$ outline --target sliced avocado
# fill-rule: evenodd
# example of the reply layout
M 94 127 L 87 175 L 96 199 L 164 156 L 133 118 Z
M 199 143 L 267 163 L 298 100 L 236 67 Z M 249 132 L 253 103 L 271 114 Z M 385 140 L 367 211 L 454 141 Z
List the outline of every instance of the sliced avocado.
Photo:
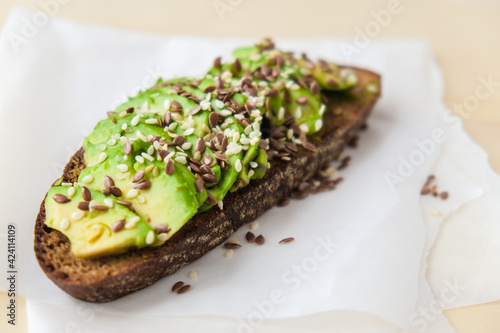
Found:
M 48 226 L 65 234 L 71 242 L 71 250 L 75 256 L 87 258 L 98 255 L 122 253 L 132 248 L 142 248 L 148 245 L 148 241 L 154 240 L 153 229 L 142 219 L 125 206 L 118 204 L 114 198 L 106 198 L 100 191 L 90 190 L 93 207 L 107 210 L 103 211 L 95 209 L 87 210 L 78 209 L 79 203 L 87 203 L 82 196 L 82 188 L 77 187 L 57 186 L 50 189 L 45 201 L 46 209 L 46 218 L 45 222 Z M 63 196 L 71 201 L 64 203 L 60 203 Z M 117 228 L 117 224 L 122 226 Z M 73 195 L 69 194 L 74 191 Z

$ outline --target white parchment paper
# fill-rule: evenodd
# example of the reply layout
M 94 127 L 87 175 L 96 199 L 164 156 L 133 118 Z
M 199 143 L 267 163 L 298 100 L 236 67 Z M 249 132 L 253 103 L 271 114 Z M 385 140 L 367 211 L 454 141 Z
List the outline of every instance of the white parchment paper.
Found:
M 483 273 L 498 265 L 492 253 L 471 271 L 468 265 L 485 251 L 492 250 L 486 246 L 471 248 L 468 256 L 448 262 L 449 255 L 460 253 L 457 237 L 466 237 L 467 228 L 459 235 L 454 223 L 448 221 L 438 237 L 443 239 L 431 257 L 430 286 L 426 280 L 427 256 L 442 223 L 451 212 L 455 221 L 474 205 L 487 212 L 496 201 L 480 199 L 500 188 L 484 157 L 484 153 L 471 142 L 457 120 L 449 117 L 441 101 L 443 89 L 442 77 L 425 41 L 375 41 L 356 57 L 353 63 L 382 73 L 383 95 L 370 118 L 368 131 L 362 132 L 359 149 L 345 151 L 352 159 L 351 166 L 340 174 L 346 179 L 335 191 L 315 195 L 282 208 L 274 208 L 260 218 L 257 233 L 266 236 L 265 246 L 244 245 L 232 258 L 225 258 L 223 248 L 215 249 L 200 259 L 150 287 L 114 302 L 101 305 L 92 305 L 74 299 L 57 288 L 40 270 L 33 252 L 33 226 L 39 205 L 50 184 L 60 175 L 63 166 L 98 120 L 125 97 L 151 85 L 158 76 L 200 75 L 219 54 L 227 58 L 233 48 L 257 40 L 154 36 L 80 24 L 55 18 L 15 53 L 11 43 L 12 33 L 19 33 L 25 19 L 33 16 L 30 12 L 14 11 L 3 29 L 0 46 L 0 140 L 3 144 L 0 167 L 0 210 L 2 214 L 0 232 L 4 240 L 8 224 L 16 224 L 18 232 L 18 288 L 20 295 L 27 298 L 30 332 L 64 331 L 75 327 L 83 332 L 99 332 L 110 326 L 125 331 L 169 327 L 174 331 L 186 331 L 201 324 L 205 331 L 265 332 L 281 329 L 292 332 L 308 326 L 312 331 L 365 332 L 454 332 L 438 308 L 431 320 L 422 315 L 421 309 L 434 308 L 437 295 L 454 283 L 469 291 L 456 293 L 453 303 L 438 302 L 445 307 L 472 304 L 500 297 L 499 280 L 489 285 L 487 292 L 472 287 Z M 277 44 L 282 49 L 308 52 L 313 57 L 342 60 L 339 44 L 341 40 L 318 38 L 314 39 L 278 39 Z M 420 189 L 430 173 L 436 173 L 440 189 L 451 192 L 448 201 L 420 197 Z M 489 222 L 478 233 L 477 238 L 500 233 L 493 225 L 500 212 L 489 212 Z M 194 288 L 184 295 L 171 294 L 170 287 L 178 280 L 189 282 Z M 295 236 L 296 242 L 279 246 L 279 239 Z M 233 236 L 242 240 L 249 227 L 245 226 Z M 188 271 L 195 269 L 199 275 L 196 280 L 189 280 Z M 2 278 L 0 290 L 8 290 Z M 440 210 L 439 218 L 430 214 Z

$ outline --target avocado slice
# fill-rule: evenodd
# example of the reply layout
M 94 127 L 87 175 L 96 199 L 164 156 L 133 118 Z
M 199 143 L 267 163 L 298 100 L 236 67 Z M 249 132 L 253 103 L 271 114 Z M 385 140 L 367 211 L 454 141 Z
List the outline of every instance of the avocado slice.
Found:
M 50 227 L 64 233 L 71 243 L 71 250 L 75 256 L 87 258 L 99 255 L 122 253 L 132 248 L 140 249 L 153 243 L 155 235 L 150 225 L 125 206 L 119 204 L 115 198 L 108 198 L 99 191 L 89 190 L 92 200 L 90 206 L 95 208 L 88 209 L 89 203 L 82 198 L 83 187 L 56 186 L 50 189 L 45 201 L 46 211 L 46 224 Z M 81 203 L 86 206 L 88 210 L 81 210 Z

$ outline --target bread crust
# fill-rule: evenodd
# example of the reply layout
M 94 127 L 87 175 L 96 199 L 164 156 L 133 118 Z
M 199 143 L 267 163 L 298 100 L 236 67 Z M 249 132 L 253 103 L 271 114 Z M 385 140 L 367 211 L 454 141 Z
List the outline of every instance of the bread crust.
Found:
M 271 167 L 261 180 L 252 180 L 249 185 L 242 189 L 228 194 L 224 199 L 224 210 L 215 207 L 190 219 L 170 240 L 160 247 L 147 248 L 125 254 L 89 259 L 78 258 L 71 254 L 69 241 L 62 233 L 45 226 L 45 208 L 43 200 L 35 223 L 35 253 L 40 266 L 46 275 L 60 288 L 75 298 L 90 302 L 108 302 L 149 286 L 161 278 L 167 276 L 200 257 L 223 242 L 243 224 L 253 221 L 290 194 L 303 181 L 311 177 L 322 167 L 337 157 L 365 123 L 370 112 L 380 93 L 362 93 L 359 99 L 351 99 L 336 93 L 329 93 L 323 128 L 319 134 L 320 140 L 314 142 L 317 147 L 317 152 L 312 152 L 301 148 L 297 154 L 293 155 L 291 161 L 273 161 Z M 79 149 L 65 167 L 63 173 L 64 181 L 74 182 L 85 166 L 83 158 L 83 149 Z M 352 68 L 357 74 L 360 87 L 365 87 L 369 84 L 381 82 L 379 75 L 370 71 Z

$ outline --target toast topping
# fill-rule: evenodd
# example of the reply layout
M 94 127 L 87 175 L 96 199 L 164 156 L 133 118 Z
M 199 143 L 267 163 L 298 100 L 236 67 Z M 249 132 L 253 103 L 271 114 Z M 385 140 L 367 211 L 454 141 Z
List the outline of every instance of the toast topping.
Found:
M 63 186 L 51 189 L 53 200 L 47 200 L 47 225 L 64 233 L 71 241 L 73 254 L 82 257 L 97 256 L 124 252 L 129 248 L 160 245 L 171 237 L 194 215 L 209 209 L 224 209 L 222 201 L 227 193 L 245 187 L 253 179 L 261 179 L 274 161 L 287 161 L 302 148 L 313 152 L 317 149 L 310 141 L 323 127 L 323 116 L 325 109 L 323 94 L 326 90 L 348 90 L 356 85 L 356 75 L 322 60 L 315 62 L 305 56 L 295 57 L 292 53 L 279 51 L 270 40 L 265 40 L 258 45 L 236 49 L 233 61 L 223 62 L 219 57 L 205 76 L 197 79 L 180 78 L 168 80 L 160 80 L 152 87 L 131 98 L 99 122 L 83 144 L 86 167 L 81 173 L 73 191 Z M 64 228 L 57 222 L 70 217 L 75 212 L 84 213 L 80 220 Z M 259 244 L 265 241 L 260 235 L 254 240 Z M 75 200 L 66 197 L 63 193 L 72 193 Z M 65 205 L 53 205 L 54 200 Z

